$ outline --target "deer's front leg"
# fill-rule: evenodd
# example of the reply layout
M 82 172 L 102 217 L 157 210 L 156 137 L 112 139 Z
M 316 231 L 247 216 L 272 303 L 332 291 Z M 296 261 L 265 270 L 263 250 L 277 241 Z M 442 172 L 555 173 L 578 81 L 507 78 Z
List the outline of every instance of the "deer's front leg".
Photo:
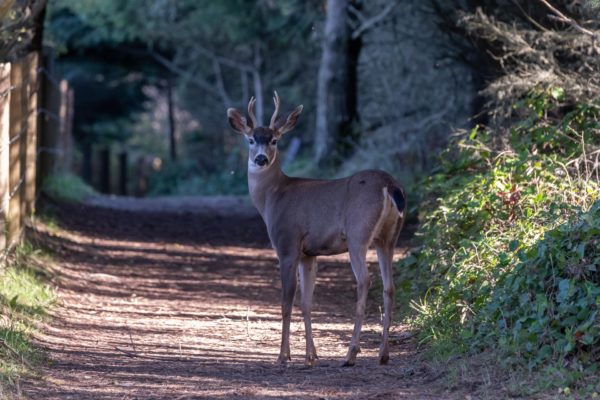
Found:
M 306 355 L 305 364 L 313 367 L 318 359 L 313 339 L 311 321 L 312 302 L 317 270 L 316 257 L 303 257 L 300 262 L 300 267 L 299 271 L 301 291 L 302 296 L 301 303 L 305 328 L 306 346 Z
M 297 257 L 280 257 L 280 270 L 282 285 L 282 336 L 280 353 L 278 359 L 278 363 L 285 364 L 291 359 L 289 339 L 291 318 L 294 299 L 297 286 L 297 270 L 298 262 Z

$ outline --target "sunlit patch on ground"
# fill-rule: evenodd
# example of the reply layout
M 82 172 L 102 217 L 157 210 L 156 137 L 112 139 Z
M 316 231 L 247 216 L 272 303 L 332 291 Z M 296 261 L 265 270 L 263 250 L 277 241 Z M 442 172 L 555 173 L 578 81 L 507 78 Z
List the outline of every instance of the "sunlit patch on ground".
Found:
M 210 216 L 160 215 L 153 221 L 136 213 L 77 207 L 63 212 L 61 229 L 39 229 L 37 237 L 56 252 L 60 261 L 57 277 L 61 302 L 39 342 L 49 349 L 51 362 L 45 370 L 45 380 L 28 382 L 24 391 L 33 398 L 107 399 L 112 398 L 219 398 L 242 397 L 339 398 L 376 396 L 380 398 L 435 398 L 418 383 L 427 379 L 431 371 L 415 362 L 414 347 L 404 326 L 395 326 L 392 332 L 392 360 L 389 366 L 379 366 L 377 360 L 380 338 L 379 301 L 370 300 L 368 320 L 363 329 L 363 346 L 356 368 L 340 368 L 352 330 L 355 292 L 354 280 L 346 256 L 330 257 L 322 261 L 317 283 L 313 319 L 315 340 L 320 358 L 317 368 L 309 369 L 304 366 L 304 331 L 301 314 L 296 307 L 292 328 L 292 362 L 287 368 L 275 364 L 279 348 L 280 332 L 279 277 L 277 262 L 259 219 L 219 219 L 217 228 L 206 230 L 206 226 L 215 225 Z M 150 232 L 142 228 L 151 222 L 155 229 Z M 378 273 L 378 266 L 371 265 L 371 273 Z M 377 260 L 371 252 L 369 262 Z

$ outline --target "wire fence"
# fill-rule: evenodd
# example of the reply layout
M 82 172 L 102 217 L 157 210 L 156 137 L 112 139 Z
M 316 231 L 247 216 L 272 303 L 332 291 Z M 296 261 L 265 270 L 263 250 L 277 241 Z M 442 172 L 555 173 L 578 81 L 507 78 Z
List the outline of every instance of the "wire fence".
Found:
M 73 94 L 66 80 L 60 80 L 54 75 L 49 61 L 37 52 L 33 52 L 11 63 L 0 63 L 0 251 L 4 254 L 22 239 L 26 222 L 33 214 L 44 178 L 58 169 L 69 168 L 72 140 Z

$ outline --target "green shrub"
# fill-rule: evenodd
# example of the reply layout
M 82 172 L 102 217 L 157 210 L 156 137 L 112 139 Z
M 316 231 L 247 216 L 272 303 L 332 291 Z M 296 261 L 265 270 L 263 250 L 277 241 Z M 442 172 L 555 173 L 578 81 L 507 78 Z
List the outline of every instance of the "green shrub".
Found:
M 544 238 L 528 248 L 517 251 L 518 263 L 499 279 L 489 301 L 481 311 L 476 321 L 479 328 L 476 336 L 485 342 L 498 341 L 510 349 L 518 356 L 527 359 L 529 368 L 553 360 L 565 360 L 570 356 L 577 356 L 582 362 L 587 363 L 600 355 L 594 350 L 600 343 L 600 202 L 599 200 L 586 212 L 582 212 L 573 220 L 545 233 Z
M 415 294 L 420 298 L 411 304 L 416 311 L 413 322 L 421 333 L 421 340 L 442 351 L 462 349 L 502 348 L 533 367 L 542 362 L 574 357 L 584 362 L 594 356 L 588 350 L 599 341 L 597 308 L 600 283 L 595 269 L 598 264 L 598 204 L 593 205 L 600 197 L 597 168 L 592 155 L 600 145 L 599 124 L 600 108 L 595 105 L 581 105 L 566 113 L 560 107 L 561 89 L 534 92 L 517 107 L 529 113 L 504 135 L 477 128 L 466 134 L 457 135 L 441 159 L 438 171 L 424 181 L 425 194 L 420 209 L 421 225 L 416 235 L 416 246 L 398 268 L 398 285 L 404 301 Z
M 93 188 L 86 184 L 80 177 L 70 173 L 60 173 L 48 176 L 44 182 L 42 190 L 49 196 L 56 199 L 69 201 L 70 202 L 81 202 L 87 197 L 95 195 L 96 193 Z
M 228 194 L 243 194 L 247 193 L 247 180 L 245 172 L 228 170 L 215 172 L 204 172 L 196 162 L 188 161 L 182 161 L 174 163 L 169 163 L 162 169 L 150 177 L 148 194 L 149 196 L 170 195 L 205 195 Z

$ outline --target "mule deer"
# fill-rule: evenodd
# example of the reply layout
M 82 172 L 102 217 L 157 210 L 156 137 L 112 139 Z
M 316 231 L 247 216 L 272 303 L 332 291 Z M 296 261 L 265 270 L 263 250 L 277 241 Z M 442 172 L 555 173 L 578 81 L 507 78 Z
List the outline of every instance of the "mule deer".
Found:
M 278 361 L 283 364 L 291 360 L 289 340 L 291 315 L 297 284 L 298 265 L 302 298 L 301 303 L 305 327 L 306 343 L 306 364 L 312 366 L 318 359 L 312 336 L 311 319 L 312 299 L 316 276 L 316 256 L 349 253 L 351 265 L 357 282 L 357 299 L 355 324 L 348 352 L 343 365 L 353 366 L 360 348 L 360 334 L 364 316 L 369 280 L 365 254 L 372 243 L 376 247 L 384 289 L 383 297 L 384 301 L 383 334 L 379 355 L 380 364 L 386 364 L 389 359 L 388 339 L 394 298 L 394 286 L 392 274 L 392 261 L 394 248 L 405 219 L 405 197 L 403 189 L 393 177 L 382 171 L 370 170 L 362 171 L 343 179 L 323 180 L 288 177 L 282 172 L 277 147 L 278 140 L 295 126 L 303 106 L 298 106 L 287 117 L 279 119 L 280 99 L 275 91 L 274 96 L 275 109 L 268 127 L 259 126 L 253 111 L 255 99 L 251 99 L 248 105 L 249 121 L 238 110 L 231 108 L 227 110 L 229 121 L 234 130 L 245 135 L 249 145 L 248 172 L 249 193 L 254 204 L 265 222 L 269 237 L 279 259 L 282 285 L 282 339 Z

